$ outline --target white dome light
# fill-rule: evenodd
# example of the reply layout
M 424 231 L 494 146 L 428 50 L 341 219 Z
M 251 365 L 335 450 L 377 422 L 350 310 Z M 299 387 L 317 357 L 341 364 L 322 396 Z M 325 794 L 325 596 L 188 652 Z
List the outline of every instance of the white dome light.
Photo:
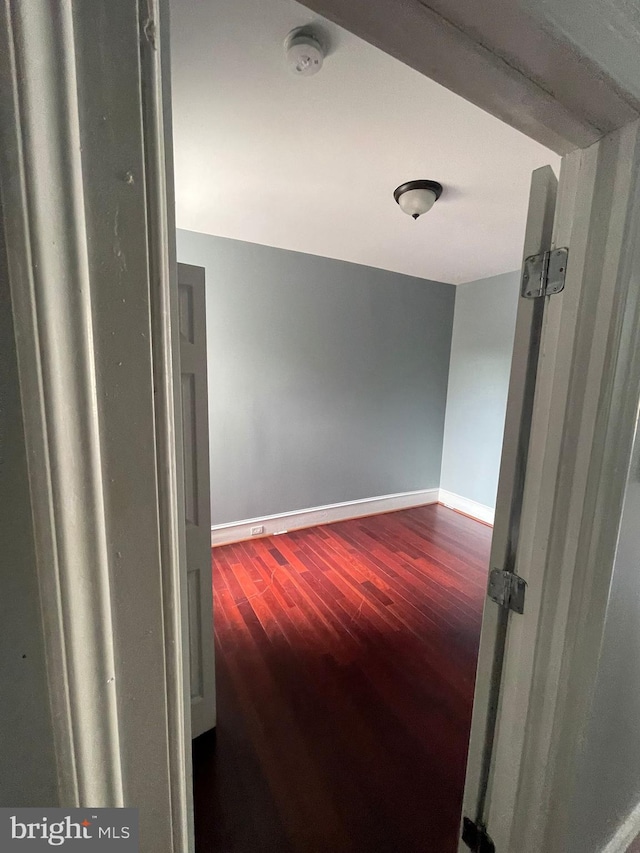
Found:
M 416 219 L 431 209 L 442 193 L 443 189 L 442 185 L 434 181 L 426 180 L 415 180 L 400 185 L 394 192 L 394 198 L 404 212 Z

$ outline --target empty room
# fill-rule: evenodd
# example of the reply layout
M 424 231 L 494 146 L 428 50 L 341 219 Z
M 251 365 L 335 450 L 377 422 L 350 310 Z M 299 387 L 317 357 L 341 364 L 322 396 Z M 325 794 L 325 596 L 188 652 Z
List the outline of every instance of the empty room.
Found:
M 457 846 L 482 611 L 485 596 L 518 302 L 531 173 L 545 166 L 558 170 L 559 156 L 366 42 L 290 0 L 241 0 L 234 4 L 189 1 L 172 5 L 172 79 L 182 395 L 197 849 L 205 851 L 454 851 Z

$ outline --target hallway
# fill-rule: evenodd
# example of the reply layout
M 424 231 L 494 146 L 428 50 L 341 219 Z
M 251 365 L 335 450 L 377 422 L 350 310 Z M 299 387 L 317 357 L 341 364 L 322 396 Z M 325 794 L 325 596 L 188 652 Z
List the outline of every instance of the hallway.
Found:
M 215 548 L 213 554 L 218 703 L 218 731 L 193 743 L 197 853 L 276 853 L 396 853 L 455 853 L 477 651 L 492 529 L 436 504 Z

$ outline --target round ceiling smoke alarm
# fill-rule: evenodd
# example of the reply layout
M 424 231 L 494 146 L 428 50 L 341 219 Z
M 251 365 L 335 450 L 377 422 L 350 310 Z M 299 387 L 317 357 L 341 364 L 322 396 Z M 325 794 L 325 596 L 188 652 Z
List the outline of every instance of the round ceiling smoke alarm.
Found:
M 325 51 L 319 39 L 312 33 L 307 30 L 296 29 L 289 34 L 285 42 L 285 52 L 288 64 L 293 73 L 299 76 L 310 76 L 315 74 L 321 69 L 325 55 Z

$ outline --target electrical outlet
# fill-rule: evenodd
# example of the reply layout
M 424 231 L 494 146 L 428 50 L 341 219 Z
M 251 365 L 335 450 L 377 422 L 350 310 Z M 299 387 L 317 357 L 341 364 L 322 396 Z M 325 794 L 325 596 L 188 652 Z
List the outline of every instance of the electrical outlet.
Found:
M 255 536 L 260 535 L 264 533 L 264 526 L 260 525 L 261 526 L 256 526 L 251 528 L 251 536 Z

